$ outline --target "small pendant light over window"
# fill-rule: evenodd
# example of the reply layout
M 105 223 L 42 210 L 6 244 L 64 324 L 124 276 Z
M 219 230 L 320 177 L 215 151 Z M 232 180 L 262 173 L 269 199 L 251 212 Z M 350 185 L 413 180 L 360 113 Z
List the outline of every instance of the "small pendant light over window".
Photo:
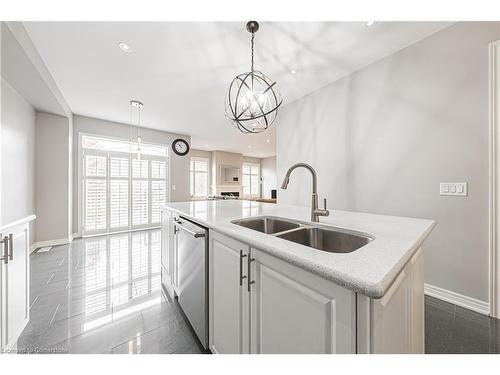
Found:
M 235 126 L 243 133 L 259 133 L 263 132 L 275 121 L 279 107 L 282 103 L 282 98 L 276 88 L 276 83 L 260 71 L 254 69 L 254 37 L 259 28 L 259 24 L 255 21 L 251 21 L 246 24 L 247 31 L 251 33 L 251 66 L 249 72 L 238 74 L 231 83 L 226 98 L 226 115 Z
M 131 152 L 133 152 L 133 147 L 136 147 L 137 157 L 140 161 L 141 157 L 141 148 L 142 144 L 141 127 L 141 110 L 143 106 L 142 102 L 135 100 L 130 100 L 130 125 L 131 123 L 130 132 L 130 140 Z M 137 113 L 137 136 L 133 137 L 132 133 L 132 129 L 133 117 L 134 109 Z

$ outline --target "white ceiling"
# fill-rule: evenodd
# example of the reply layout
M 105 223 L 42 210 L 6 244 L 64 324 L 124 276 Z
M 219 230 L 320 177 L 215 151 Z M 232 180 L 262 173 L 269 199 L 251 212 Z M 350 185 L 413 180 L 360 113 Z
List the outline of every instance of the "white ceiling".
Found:
M 143 100 L 142 122 L 144 126 L 192 136 L 192 147 L 197 149 L 234 151 L 257 158 L 275 155 L 275 127 L 260 135 L 243 135 L 230 124 L 224 115 L 224 99 L 228 85 L 234 76 L 249 69 L 250 41 L 244 22 L 179 23 L 175 22 L 24 22 L 26 29 L 74 113 L 120 122 L 130 122 L 129 99 Z M 382 22 L 368 28 L 361 22 L 263 22 L 256 36 L 255 66 L 277 81 L 277 86 L 283 97 L 285 105 L 321 87 L 451 25 L 447 22 Z M 134 50 L 127 55 L 118 48 L 118 42 L 127 42 Z M 291 69 L 297 70 L 295 76 L 290 73 Z

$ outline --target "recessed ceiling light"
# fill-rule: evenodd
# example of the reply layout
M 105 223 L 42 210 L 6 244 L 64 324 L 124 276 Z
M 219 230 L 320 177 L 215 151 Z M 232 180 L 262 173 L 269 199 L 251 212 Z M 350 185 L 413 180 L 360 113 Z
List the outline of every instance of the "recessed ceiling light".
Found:
M 120 42 L 118 45 L 121 50 L 126 53 L 130 53 L 132 52 L 132 48 L 128 44 L 124 42 Z
M 365 21 L 365 26 L 368 27 L 374 26 L 374 25 L 378 23 L 378 21 L 367 21 L 366 23 Z
M 266 139 L 266 143 L 270 143 L 270 139 Z
M 295 69 L 291 69 L 290 72 L 290 74 L 295 75 L 297 73 Z
M 206 143 L 205 147 L 209 147 L 208 143 L 207 145 Z

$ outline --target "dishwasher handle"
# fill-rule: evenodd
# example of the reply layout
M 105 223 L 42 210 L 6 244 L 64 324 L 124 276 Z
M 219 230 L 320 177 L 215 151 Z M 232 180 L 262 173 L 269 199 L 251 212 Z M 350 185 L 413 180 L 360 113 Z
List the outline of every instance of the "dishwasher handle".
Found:
M 177 219 L 174 219 L 174 226 L 192 235 L 193 237 L 198 238 L 205 237 L 205 231 L 201 232 L 196 232 L 182 225 L 181 226 L 182 222 Z

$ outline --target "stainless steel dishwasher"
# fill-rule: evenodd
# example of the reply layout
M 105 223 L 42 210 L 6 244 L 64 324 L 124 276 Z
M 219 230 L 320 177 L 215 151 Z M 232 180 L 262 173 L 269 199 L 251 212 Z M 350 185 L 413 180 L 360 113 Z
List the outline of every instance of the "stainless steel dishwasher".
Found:
M 208 348 L 208 229 L 181 217 L 176 217 L 174 220 L 174 232 L 177 237 L 177 251 L 178 287 L 177 289 L 178 301 L 196 334 L 204 348 Z

